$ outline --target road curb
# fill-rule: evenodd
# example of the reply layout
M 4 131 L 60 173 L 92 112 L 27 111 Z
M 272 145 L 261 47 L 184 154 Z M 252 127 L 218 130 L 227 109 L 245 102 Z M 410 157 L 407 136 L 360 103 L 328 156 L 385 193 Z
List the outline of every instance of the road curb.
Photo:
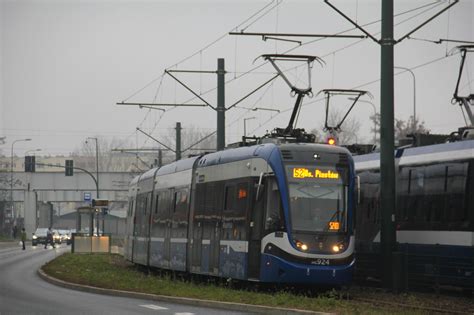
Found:
M 40 268 L 37 272 L 40 278 L 52 284 L 70 289 L 113 296 L 134 298 L 173 303 L 185 304 L 187 305 L 222 309 L 225 310 L 248 312 L 264 314 L 287 315 L 300 315 L 316 314 L 321 315 L 334 314 L 332 313 L 318 312 L 312 311 L 282 308 L 277 308 L 265 306 L 226 302 L 179 297 L 175 297 L 142 293 L 102 288 L 66 282 L 48 275 Z

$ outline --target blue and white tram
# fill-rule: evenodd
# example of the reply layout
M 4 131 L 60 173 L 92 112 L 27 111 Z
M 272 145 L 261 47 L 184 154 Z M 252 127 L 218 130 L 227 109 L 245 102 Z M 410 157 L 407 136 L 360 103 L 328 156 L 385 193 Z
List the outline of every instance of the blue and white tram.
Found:
M 355 170 L 350 153 L 345 148 L 316 144 L 266 144 L 231 149 L 179 161 L 144 173 L 137 181 L 138 192 L 135 212 L 129 210 L 129 221 L 135 222 L 133 233 L 133 247 L 126 247 L 125 255 L 135 263 L 198 274 L 245 280 L 278 283 L 293 283 L 337 286 L 347 284 L 352 280 L 355 240 L 353 235 L 354 213 Z M 141 240 L 145 241 L 149 246 L 142 246 Z M 148 230 L 141 224 L 148 222 Z
M 439 276 L 441 282 L 474 288 L 474 139 L 456 142 L 400 149 L 395 152 L 397 204 L 395 216 L 396 220 L 396 233 L 399 250 L 405 253 L 407 257 L 418 258 L 418 262 L 408 266 L 408 273 L 424 274 L 425 278 Z M 361 190 L 361 200 L 357 211 L 356 226 L 356 250 L 362 252 L 376 251 L 380 242 L 380 156 L 378 152 L 354 157 L 357 174 L 360 178 Z
M 134 222 L 133 218 L 135 217 L 136 199 L 137 195 L 138 181 L 140 180 L 141 174 L 132 180 L 129 185 L 128 202 L 128 206 L 126 226 L 126 234 L 124 240 L 124 255 L 126 259 L 132 261 L 133 259 L 133 252 L 134 230 Z

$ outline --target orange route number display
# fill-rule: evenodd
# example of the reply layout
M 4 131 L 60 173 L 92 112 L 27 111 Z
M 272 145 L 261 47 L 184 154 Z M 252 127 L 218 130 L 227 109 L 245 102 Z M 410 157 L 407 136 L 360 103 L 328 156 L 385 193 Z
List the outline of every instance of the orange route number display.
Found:
M 339 179 L 340 177 L 339 173 L 335 171 L 331 170 L 322 170 L 317 168 L 313 170 L 307 168 L 301 167 L 297 167 L 299 168 L 293 168 L 293 178 L 302 179 L 308 178 L 327 179 Z

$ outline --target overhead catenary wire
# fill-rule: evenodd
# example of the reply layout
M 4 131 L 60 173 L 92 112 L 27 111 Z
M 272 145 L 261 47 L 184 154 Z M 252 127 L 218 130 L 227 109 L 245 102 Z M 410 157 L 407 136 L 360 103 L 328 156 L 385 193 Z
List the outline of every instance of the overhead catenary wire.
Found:
M 450 11 L 449 9 L 447 16 L 447 33 L 446 38 L 449 39 L 450 31 Z M 446 40 L 445 51 L 446 56 L 448 53 L 448 47 L 449 45 L 447 41 Z M 451 2 L 450 0 L 449 2 Z
M 266 64 L 266 61 L 244 72 L 240 72 L 234 71 L 234 77 L 226 81 L 226 84 L 230 83 L 237 80 L 242 77 L 251 73 L 254 73 L 258 69 Z M 419 7 L 396 14 L 395 16 L 399 16 L 422 9 L 422 8 L 431 7 L 430 10 L 441 4 L 437 1 Z M 268 4 L 253 16 L 257 16 L 261 12 L 262 12 L 275 2 L 273 1 Z M 424 11 L 401 22 L 397 23 L 397 25 L 414 18 L 419 15 L 429 10 Z M 201 92 L 203 95 L 215 90 L 215 88 L 211 88 L 211 89 Z M 314 41 L 303 43 L 303 45 L 308 45 L 322 39 L 319 39 Z M 365 25 L 375 24 L 381 20 L 377 20 L 366 24 Z M 257 21 L 253 21 L 244 28 L 245 30 Z M 293 47 L 284 53 L 290 52 L 299 47 Z M 259 17 L 260 18 L 265 15 L 272 10 L 269 10 Z M 277 4 L 273 7 L 271 9 L 278 7 L 276 6 L 282 2 L 277 1 Z M 356 29 L 352 28 L 345 31 L 339 32 L 341 33 Z M 207 46 L 203 49 L 206 49 L 212 45 L 216 41 Z M 350 47 L 345 47 L 341 50 L 349 48 Z M 188 59 L 183 59 L 180 63 L 184 61 Z M 351 46 L 355 44 L 356 43 L 352 43 Z M 198 51 L 202 52 L 202 49 Z M 249 21 L 252 17 L 248 19 Z M 188 57 L 192 57 L 194 55 Z
M 443 56 L 415 66 L 414 66 L 408 69 L 413 70 L 424 67 L 448 58 L 452 57 L 454 55 L 450 55 L 446 56 Z M 292 110 L 293 110 L 293 106 L 288 108 L 280 111 L 281 112 L 275 115 L 276 116 L 270 118 L 264 122 L 258 127 L 251 131 L 250 132 L 254 132 L 263 126 L 267 124 L 272 120 L 281 114 L 283 114 Z M 359 89 L 378 82 L 380 81 L 380 77 L 379 79 L 369 81 L 356 86 L 352 87 L 352 89 Z M 302 104 L 301 107 L 302 107 L 323 101 L 324 101 L 324 98 L 319 98 Z M 395 76 L 400 74 L 404 72 L 405 71 L 401 71 L 399 72 L 394 74 Z
M 406 14 L 426 8 L 428 9 L 421 11 L 415 15 L 401 21 L 395 24 L 395 26 L 399 25 L 406 22 L 427 12 L 434 9 L 438 6 L 444 4 L 437 1 L 409 10 L 405 11 L 395 15 L 396 16 L 400 16 Z M 446 57 L 442 57 L 428 62 L 415 67 L 412 69 L 427 65 L 445 58 Z M 346 47 L 339 49 L 334 52 L 337 52 L 346 49 L 356 44 L 366 40 L 367 39 L 363 39 L 356 42 L 357 43 L 352 43 Z M 359 87 L 363 86 L 380 81 L 380 79 L 378 79 L 365 84 L 359 86 Z M 378 21 L 373 21 L 362 25 L 365 26 L 376 23 L 381 20 L 376 20 Z M 302 106 L 308 105 L 312 103 L 320 101 L 321 100 L 315 100 L 312 102 L 308 102 Z M 264 125 L 276 117 L 273 117 L 261 124 Z M 313 43 L 324 39 L 319 38 L 311 42 Z M 280 114 L 291 110 L 291 107 L 290 109 L 280 112 Z M 286 53 L 299 47 L 294 47 L 296 48 L 289 49 Z M 335 53 L 331 52 L 322 57 Z M 349 30 L 356 29 L 353 28 Z M 304 43 L 304 45 L 308 43 Z M 299 67 L 301 66 L 296 66 Z M 290 70 L 292 69 L 287 69 Z
M 261 18 L 267 14 L 281 3 L 283 1 L 273 0 L 267 4 L 249 17 L 239 24 L 231 29 L 231 30 L 236 29 L 243 25 L 257 16 L 262 12 L 268 9 L 268 11 L 263 13 L 262 16 L 258 17 L 256 20 L 251 23 L 246 27 L 244 29 L 251 26 L 252 25 Z M 198 51 L 182 59 L 173 65 L 165 69 L 167 70 L 176 66 L 190 59 L 195 56 L 199 53 L 209 48 L 224 38 L 228 35 L 228 32 L 225 32 L 225 33 L 202 48 Z M 277 3 L 272 7 L 270 6 L 275 2 Z
M 255 18 L 255 20 L 246 26 L 249 27 L 264 16 L 268 14 L 272 10 L 280 5 L 282 1 L 280 0 L 275 1 L 273 0 L 267 4 L 260 9 L 242 22 L 232 29 L 236 29 Z M 225 32 L 224 34 L 202 48 L 196 52 L 187 57 L 186 57 L 175 64 L 167 68 L 167 70 L 174 67 L 177 68 L 179 64 L 183 63 L 193 57 L 197 54 L 200 54 L 202 59 L 202 52 L 221 40 L 227 36 L 228 36 L 228 32 Z M 133 93 L 128 97 L 122 100 L 124 102 L 128 101 L 131 98 L 137 95 L 154 83 L 159 79 L 163 79 L 164 74 L 161 74 L 160 76 L 154 79 L 145 85 L 145 86 Z M 145 122 L 150 112 L 149 110 L 140 124 L 140 126 Z M 175 83 L 175 97 L 176 95 L 176 81 Z M 163 117 L 161 115 L 160 119 Z

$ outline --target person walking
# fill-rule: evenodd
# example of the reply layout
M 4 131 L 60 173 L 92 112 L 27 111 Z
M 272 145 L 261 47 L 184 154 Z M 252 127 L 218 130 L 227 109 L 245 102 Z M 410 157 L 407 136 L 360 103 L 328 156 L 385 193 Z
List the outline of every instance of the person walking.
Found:
M 12 229 L 13 240 L 14 238 L 15 240 L 17 236 L 17 232 L 18 230 L 16 224 Z
M 26 233 L 25 228 L 22 228 L 21 231 L 21 235 L 22 249 L 25 250 L 26 248 L 25 244 L 27 236 Z
M 50 243 L 51 243 L 52 247 L 55 248 L 55 246 L 53 238 L 53 233 L 51 229 L 51 227 L 49 227 L 47 233 L 45 245 L 44 249 L 47 249 L 47 245 Z

